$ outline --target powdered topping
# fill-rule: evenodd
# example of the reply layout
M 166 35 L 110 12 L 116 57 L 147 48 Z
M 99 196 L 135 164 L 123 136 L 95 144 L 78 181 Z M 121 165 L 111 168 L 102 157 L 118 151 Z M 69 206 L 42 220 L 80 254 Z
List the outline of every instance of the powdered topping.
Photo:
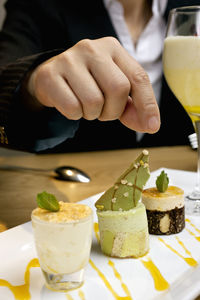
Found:
M 149 155 L 149 151 L 145 149 L 144 149 L 142 153 L 145 155 Z
M 61 223 L 77 221 L 88 217 L 92 213 L 92 209 L 88 206 L 83 204 L 73 203 L 68 203 L 60 201 L 59 204 L 61 209 L 57 212 L 52 212 L 48 211 L 45 209 L 39 208 L 39 207 L 33 210 L 32 215 L 37 218 L 42 220 L 54 223 Z
M 124 195 L 124 197 L 128 197 L 129 193 L 127 192 L 125 192 Z
M 122 179 L 121 182 L 121 184 L 127 184 L 127 180 L 126 179 Z

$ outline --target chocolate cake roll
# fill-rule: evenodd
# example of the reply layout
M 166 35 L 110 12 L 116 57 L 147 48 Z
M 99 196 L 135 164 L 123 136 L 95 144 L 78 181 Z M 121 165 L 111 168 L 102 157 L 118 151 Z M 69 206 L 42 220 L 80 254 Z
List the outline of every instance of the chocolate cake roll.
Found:
M 176 186 L 169 186 L 165 192 L 159 192 L 156 187 L 150 188 L 143 191 L 142 196 L 142 201 L 146 208 L 148 223 L 149 233 L 157 235 L 168 235 L 178 233 L 184 229 L 185 225 L 185 220 L 184 197 L 184 191 Z

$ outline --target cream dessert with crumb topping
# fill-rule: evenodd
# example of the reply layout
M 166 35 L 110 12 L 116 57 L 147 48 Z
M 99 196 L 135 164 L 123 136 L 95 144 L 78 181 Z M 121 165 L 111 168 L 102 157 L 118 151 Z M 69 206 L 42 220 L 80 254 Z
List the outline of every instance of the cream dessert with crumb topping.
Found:
M 71 274 L 82 270 L 88 262 L 90 253 L 92 238 L 92 230 L 93 224 L 92 209 L 86 205 L 74 203 L 59 202 L 60 210 L 56 212 L 48 211 L 39 207 L 33 210 L 32 215 L 32 222 L 36 247 L 41 267 L 43 271 L 49 274 Z

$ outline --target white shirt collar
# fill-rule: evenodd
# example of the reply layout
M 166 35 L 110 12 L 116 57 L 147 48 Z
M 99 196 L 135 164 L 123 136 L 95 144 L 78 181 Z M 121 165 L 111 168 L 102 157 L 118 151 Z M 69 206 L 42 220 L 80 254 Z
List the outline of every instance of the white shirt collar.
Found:
M 162 15 L 163 17 L 166 8 L 167 2 L 167 0 L 153 0 L 152 3 L 152 14 L 155 15 Z M 116 0 L 103 0 L 104 4 L 107 10 L 108 8 L 109 10 L 110 4 L 111 6 L 113 2 L 119 2 Z

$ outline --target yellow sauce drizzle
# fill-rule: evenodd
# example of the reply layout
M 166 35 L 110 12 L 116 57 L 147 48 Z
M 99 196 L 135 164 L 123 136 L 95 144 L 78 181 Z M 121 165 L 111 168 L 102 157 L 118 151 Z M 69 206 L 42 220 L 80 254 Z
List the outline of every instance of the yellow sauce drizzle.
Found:
M 0 232 L 3 232 L 7 230 L 8 229 L 6 225 L 2 223 L 0 223 Z M 0 220 L 0 222 L 1 222 L 1 221 Z
M 25 283 L 23 285 L 15 286 L 11 284 L 7 281 L 2 279 L 0 279 L 0 286 L 3 286 L 8 287 L 13 294 L 16 300 L 27 300 L 31 299 L 31 296 L 29 291 L 30 279 L 30 268 L 35 267 L 40 267 L 39 262 L 37 258 L 35 258 L 31 260 L 27 266 L 26 269 L 25 273 L 24 278 Z
M 96 238 L 98 242 L 99 243 L 100 243 L 99 232 L 99 227 L 98 223 L 95 222 L 94 225 L 94 230 Z
M 186 228 L 186 229 L 190 235 L 193 235 L 191 236 L 195 237 L 195 238 L 199 243 L 200 241 L 200 236 L 196 236 L 192 231 Z
M 108 262 L 109 267 L 110 265 L 113 270 L 115 276 L 120 282 L 123 289 L 125 293 L 129 298 L 129 299 L 133 299 L 131 297 L 131 295 L 129 291 L 128 288 L 124 282 L 123 281 L 121 276 L 115 267 L 114 261 L 113 263 L 110 259 Z
M 197 266 L 198 265 L 197 261 L 193 258 L 192 258 L 191 254 L 187 248 L 185 246 L 182 241 L 181 241 L 177 238 L 178 243 L 182 246 L 185 251 L 190 257 L 185 257 L 182 255 L 176 250 L 171 246 L 165 242 L 162 238 L 159 238 L 159 242 L 160 241 L 168 248 L 177 255 L 181 258 L 189 265 L 193 267 Z
M 154 285 L 156 290 L 161 291 L 165 290 L 169 288 L 169 284 L 164 278 L 157 267 L 156 266 L 153 262 L 151 258 L 148 256 L 146 256 L 145 259 L 141 259 L 141 261 L 146 269 L 149 271 L 154 281 Z
M 98 274 L 100 278 L 101 278 L 105 285 L 112 294 L 116 300 L 130 300 L 133 299 L 129 296 L 122 297 L 117 294 L 114 290 L 111 285 L 106 278 L 103 273 L 99 270 L 91 259 L 90 258 L 89 262 L 92 267 Z
M 82 290 L 79 290 L 79 296 L 81 300 L 85 300 L 85 296 Z
M 123 297 L 117 296 L 117 294 L 113 291 L 118 298 L 115 299 L 132 299 L 131 296 L 130 292 L 129 292 L 128 288 L 124 282 L 123 283 L 122 278 L 121 276 L 115 267 L 114 262 L 113 263 L 110 259 L 108 262 L 108 265 L 112 267 L 115 276 L 121 283 L 121 285 L 123 289 L 127 296 L 128 297 Z M 96 238 L 98 242 L 99 243 L 100 243 L 99 232 L 99 227 L 98 223 L 94 223 L 94 230 Z M 106 285 L 108 289 L 110 290 L 110 287 L 108 288 L 108 284 L 110 286 L 110 285 L 106 278 L 105 277 L 100 271 L 100 270 L 97 271 L 97 267 L 95 266 L 97 272 Z M 92 266 L 94 269 L 94 262 Z M 106 280 L 107 283 L 105 283 Z M 101 275 L 99 274 L 101 273 Z M 102 277 L 103 275 L 103 279 Z M 90 263 L 91 265 L 91 262 Z
M 156 290 L 161 291 L 165 290 L 169 288 L 169 283 L 165 280 L 160 272 L 151 259 L 148 256 L 148 261 L 142 260 L 143 265 L 148 269 L 154 281 L 154 285 Z M 120 280 L 122 288 L 123 288 L 127 296 L 131 298 L 130 293 L 127 287 L 123 282 L 121 276 L 116 269 L 113 262 L 110 260 L 109 259 L 108 263 L 113 269 L 115 277 L 119 280 Z M 99 228 L 98 223 L 94 223 L 94 230 L 97 241 L 100 243 L 99 232 Z
M 73 300 L 73 298 L 70 294 L 66 294 L 66 298 L 69 300 Z
M 200 232 L 200 230 L 190 221 L 192 220 L 186 219 L 186 223 L 187 221 L 199 234 Z

